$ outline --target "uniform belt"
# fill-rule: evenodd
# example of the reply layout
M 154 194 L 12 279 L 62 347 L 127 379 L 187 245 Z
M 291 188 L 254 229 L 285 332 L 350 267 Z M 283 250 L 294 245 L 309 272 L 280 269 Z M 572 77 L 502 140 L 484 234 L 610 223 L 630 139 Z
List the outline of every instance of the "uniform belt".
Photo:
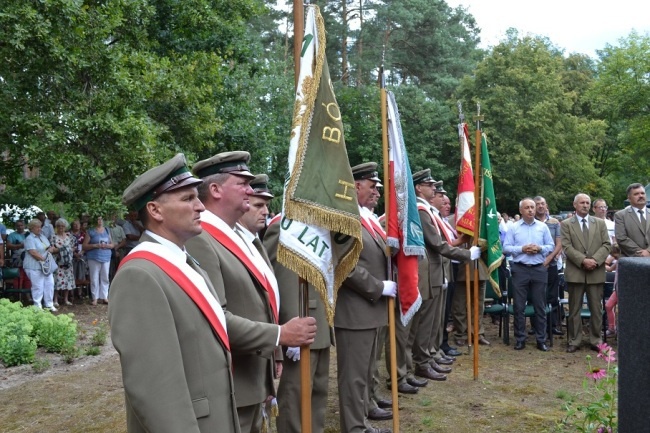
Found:
M 527 267 L 535 267 L 543 265 L 541 264 L 543 263 L 532 264 L 528 264 L 516 262 L 514 262 L 515 264 L 520 265 Z

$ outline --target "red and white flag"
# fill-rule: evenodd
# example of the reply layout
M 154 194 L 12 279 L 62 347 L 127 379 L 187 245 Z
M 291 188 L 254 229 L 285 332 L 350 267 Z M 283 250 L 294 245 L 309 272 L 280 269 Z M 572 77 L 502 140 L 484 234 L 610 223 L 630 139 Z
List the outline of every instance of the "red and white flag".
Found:
M 458 126 L 459 137 L 462 144 L 462 151 L 457 193 L 457 201 L 455 215 L 456 228 L 457 232 L 461 232 L 473 236 L 476 228 L 476 211 L 474 197 L 474 179 L 471 161 L 471 156 L 469 148 L 469 131 L 466 123 L 460 123 Z
M 417 204 L 410 167 L 403 138 L 399 114 L 393 92 L 387 92 L 388 138 L 390 144 L 389 159 L 389 179 L 388 194 L 390 198 L 388 211 L 389 219 L 387 225 L 388 245 L 399 250 L 394 260 L 398 271 L 397 279 L 400 307 L 400 318 L 402 323 L 405 327 L 420 307 L 422 302 L 418 287 L 418 261 L 425 253 L 424 239 L 417 208 Z

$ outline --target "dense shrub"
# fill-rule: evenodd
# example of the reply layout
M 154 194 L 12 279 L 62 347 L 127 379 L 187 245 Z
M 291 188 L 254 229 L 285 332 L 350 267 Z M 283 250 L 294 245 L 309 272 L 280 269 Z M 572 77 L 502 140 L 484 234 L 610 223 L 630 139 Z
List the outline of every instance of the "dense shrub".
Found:
M 33 362 L 37 346 L 43 347 L 49 352 L 67 352 L 75 345 L 77 338 L 77 323 L 72 314 L 56 316 L 47 311 L 34 308 L 23 308 L 21 304 L 17 302 L 13 303 L 6 299 L 0 299 L 0 359 L 8 367 Z

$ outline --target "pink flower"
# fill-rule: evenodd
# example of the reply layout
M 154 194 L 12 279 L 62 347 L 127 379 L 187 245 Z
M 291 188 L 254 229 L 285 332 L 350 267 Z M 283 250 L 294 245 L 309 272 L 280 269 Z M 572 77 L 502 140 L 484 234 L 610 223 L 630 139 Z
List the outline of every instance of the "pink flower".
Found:
M 612 429 L 609 427 L 599 427 L 597 431 L 597 433 L 612 433 Z
M 609 362 L 613 362 L 616 361 L 615 354 L 616 352 L 609 346 L 605 343 L 600 343 L 602 344 L 597 345 L 599 352 L 597 356 L 598 357 L 604 360 L 609 363 Z
M 597 367 L 593 367 L 591 371 L 587 373 L 587 377 L 591 378 L 595 380 L 598 380 L 605 377 L 607 372 L 603 369 Z

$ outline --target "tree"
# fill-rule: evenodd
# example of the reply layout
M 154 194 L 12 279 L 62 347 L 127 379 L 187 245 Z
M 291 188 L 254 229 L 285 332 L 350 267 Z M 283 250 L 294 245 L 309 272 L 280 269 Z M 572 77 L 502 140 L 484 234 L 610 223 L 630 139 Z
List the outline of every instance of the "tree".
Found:
M 575 116 L 575 89 L 566 88 L 564 81 L 566 67 L 561 51 L 552 45 L 547 38 L 533 37 L 519 38 L 516 31 L 510 30 L 506 40 L 495 46 L 491 53 L 479 64 L 473 76 L 464 77 L 458 93 L 466 108 L 479 102 L 486 117 L 483 126 L 488 138 L 498 204 L 500 209 L 513 210 L 518 209 L 518 201 L 525 196 L 543 195 L 548 201 L 550 209 L 570 208 L 574 195 L 579 192 L 608 197 L 611 193 L 610 185 L 599 176 L 593 161 L 594 150 L 599 148 L 604 137 L 604 123 Z
M 183 150 L 191 162 L 197 156 L 213 152 L 222 132 L 238 112 L 225 110 L 222 105 L 233 90 L 228 78 L 237 65 L 248 62 L 252 57 L 246 22 L 262 10 L 262 4 L 254 0 L 223 1 L 195 0 L 180 2 L 169 0 L 104 2 L 60 0 L 30 1 L 6 0 L 0 16 L 0 53 L 5 61 L 0 64 L 0 128 L 3 156 L 2 171 L 8 194 L 36 202 L 64 202 L 77 211 L 91 209 L 101 212 L 116 208 L 122 191 L 139 173 Z M 38 176 L 23 180 L 23 171 L 32 168 Z
M 650 85 L 648 74 L 650 70 L 650 36 L 631 32 L 629 36 L 620 40 L 620 46 L 607 46 L 598 52 L 600 60 L 597 70 L 598 77 L 589 93 L 589 100 L 597 116 L 608 123 L 606 142 L 601 159 L 601 175 L 608 175 L 615 187 L 617 207 L 621 207 L 625 197 L 625 189 L 629 183 L 638 182 L 647 183 L 650 179 L 648 168 L 650 160 Z

